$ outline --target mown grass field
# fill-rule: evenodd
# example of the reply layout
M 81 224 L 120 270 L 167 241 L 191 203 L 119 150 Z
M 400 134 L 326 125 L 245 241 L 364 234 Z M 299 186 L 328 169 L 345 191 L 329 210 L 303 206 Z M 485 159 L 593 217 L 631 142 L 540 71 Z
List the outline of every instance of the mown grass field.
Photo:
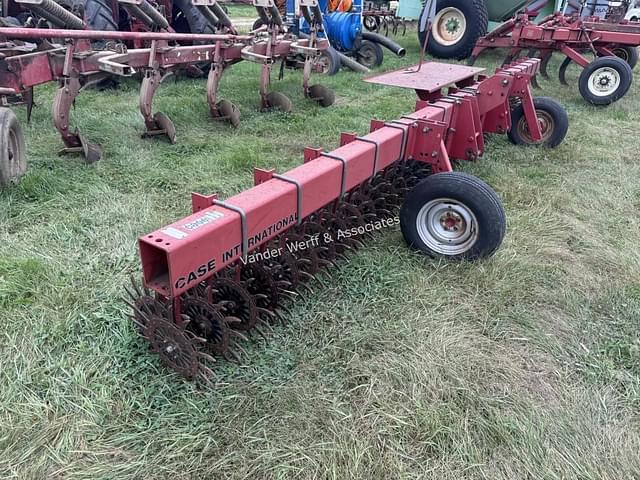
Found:
M 78 158 L 56 156 L 60 143 L 49 118 L 52 88 L 38 88 L 33 121 L 26 128 L 30 171 L 19 185 L 0 194 L 0 478 L 40 479 L 281 478 L 372 479 L 640 479 L 640 220 L 640 167 L 637 150 L 640 127 L 640 82 L 622 102 L 607 108 L 588 107 L 575 89 L 544 81 L 542 94 L 557 98 L 568 108 L 571 124 L 566 142 L 556 150 L 515 147 L 502 137 L 491 138 L 484 159 L 461 168 L 488 181 L 504 199 L 510 226 L 502 249 L 492 259 L 475 264 L 432 261 L 406 249 L 398 229 L 389 229 L 295 306 L 290 325 L 277 326 L 269 342 L 246 345 L 251 360 L 239 366 L 219 361 L 215 388 L 202 390 L 165 369 L 135 334 L 120 297 L 130 274 L 139 275 L 136 238 L 189 212 L 191 191 L 218 192 L 224 197 L 251 186 L 253 166 L 285 170 L 301 162 L 303 146 L 336 147 L 340 131 L 366 132 L 370 118 L 393 119 L 413 109 L 414 93 L 362 83 L 358 74 L 347 72 L 321 81 L 337 90 L 337 104 L 326 111 L 303 100 L 298 71 L 271 85 L 294 99 L 295 111 L 288 115 L 257 112 L 258 67 L 240 63 L 224 76 L 220 95 L 239 104 L 243 116 L 240 130 L 209 120 L 203 80 L 166 81 L 155 106 L 170 115 L 178 128 L 178 145 L 139 138 L 144 124 L 137 110 L 137 83 L 126 80 L 117 91 L 83 91 L 72 114 L 75 125 L 105 148 L 104 160 L 88 167 Z M 419 54 L 413 32 L 398 38 L 410 52 L 403 61 L 386 56 L 385 69 L 416 62 Z M 499 56 L 488 56 L 478 63 L 495 67 Z

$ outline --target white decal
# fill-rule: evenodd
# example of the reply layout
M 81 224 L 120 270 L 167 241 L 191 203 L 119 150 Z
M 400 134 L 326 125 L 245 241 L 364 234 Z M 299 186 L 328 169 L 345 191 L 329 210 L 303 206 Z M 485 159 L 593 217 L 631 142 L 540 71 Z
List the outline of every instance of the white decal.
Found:
M 195 230 L 203 226 L 214 222 L 224 216 L 224 214 L 220 212 L 207 212 L 200 217 L 188 223 L 183 225 L 183 228 L 190 230 Z
M 177 229 L 172 227 L 170 227 L 163 230 L 161 231 L 166 235 L 167 235 L 176 239 L 180 239 L 184 238 L 188 236 L 188 234 Z

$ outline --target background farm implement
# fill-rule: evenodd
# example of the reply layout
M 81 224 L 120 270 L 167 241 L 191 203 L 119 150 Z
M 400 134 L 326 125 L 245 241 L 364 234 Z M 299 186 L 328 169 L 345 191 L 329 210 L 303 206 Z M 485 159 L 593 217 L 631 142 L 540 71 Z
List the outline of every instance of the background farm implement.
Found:
M 168 25 L 162 25 L 155 31 L 137 31 L 133 32 L 24 28 L 0 28 L 0 37 L 8 40 L 0 45 L 0 96 L 4 105 L 27 104 L 29 116 L 33 102 L 33 87 L 53 81 L 58 83 L 52 109 L 53 122 L 64 143 L 63 153 L 81 153 L 89 163 L 101 158 L 101 149 L 83 136 L 79 129 L 72 130 L 70 123 L 70 109 L 81 90 L 112 76 L 127 77 L 139 72 L 142 76 L 139 107 L 145 123 L 144 136 L 166 136 L 173 144 L 176 140 L 176 127 L 166 114 L 153 111 L 153 100 L 163 79 L 181 70 L 208 68 L 207 99 L 213 119 L 227 121 L 237 127 L 240 122 L 240 113 L 237 107 L 227 100 L 219 100 L 218 87 L 224 71 L 231 65 L 243 60 L 259 61 L 263 65 L 260 77 L 260 109 L 291 110 L 291 101 L 281 93 L 269 92 L 270 73 L 273 63 L 292 56 L 304 63 L 303 86 L 305 95 L 325 107 L 333 103 L 333 92 L 321 86 L 309 84 L 312 63 L 329 43 L 317 38 L 317 30 L 323 23 L 310 2 L 301 6 L 312 21 L 312 32 L 308 40 L 287 36 L 273 20 L 263 30 L 247 35 L 237 35 L 227 17 L 221 17 L 213 1 L 196 1 L 202 12 L 206 12 L 222 33 L 197 35 L 173 32 Z M 11 138 L 2 151 L 0 185 L 16 181 L 27 169 L 21 130 L 13 113 L 3 108 L 0 115 L 12 125 Z M 143 23 L 150 27 L 160 24 L 162 17 L 146 0 L 122 0 L 132 14 L 144 15 Z M 48 11 L 55 11 L 53 0 L 37 0 Z M 145 47 L 127 49 L 131 42 Z M 35 40 L 39 45 L 24 43 L 19 40 Z M 101 50 L 95 47 L 97 40 L 103 44 Z M 257 5 L 259 13 L 269 8 Z M 178 42 L 190 43 L 181 46 Z
M 469 175 L 452 172 L 452 160 L 476 160 L 485 152 L 485 133 L 508 134 L 513 142 L 554 146 L 563 140 L 567 126 L 566 112 L 553 100 L 532 98 L 528 82 L 538 72 L 539 60 L 529 60 L 501 69 L 487 78 L 479 68 L 431 63 L 370 78 L 369 82 L 415 89 L 419 99 L 414 112 L 391 122 L 373 120 L 368 136 L 342 133 L 340 147 L 330 152 L 314 148 L 304 149 L 304 164 L 280 175 L 273 170 L 254 170 L 255 187 L 223 201 L 215 195 L 192 194 L 193 214 L 140 238 L 139 245 L 143 271 L 143 287 L 134 282 L 127 299 L 136 327 L 165 365 L 187 378 L 209 381 L 215 355 L 237 362 L 243 356 L 242 342 L 255 333 L 266 338 L 275 320 L 285 320 L 289 302 L 309 288 L 308 282 L 363 245 L 377 223 L 394 225 L 397 214 L 407 244 L 431 256 L 475 259 L 492 255 L 499 247 L 505 232 L 505 216 L 499 199 L 488 185 Z
M 617 101 L 626 94 L 632 84 L 632 70 L 638 59 L 637 48 L 640 44 L 640 24 L 624 20 L 614 23 L 616 17 L 606 21 L 596 16 L 582 17 L 579 12 L 569 15 L 557 12 L 536 23 L 526 11 L 506 22 L 487 35 L 479 39 L 473 51 L 469 63 L 473 64 L 479 55 L 486 50 L 498 48 L 508 49 L 506 64 L 526 51 L 531 56 L 535 55 L 542 60 L 541 75 L 548 79 L 547 65 L 554 52 L 566 56 L 559 69 L 559 78 L 561 83 L 567 85 L 566 70 L 573 62 L 583 68 L 579 80 L 579 90 L 584 99 L 595 105 L 605 105 Z M 594 60 L 588 59 L 589 54 L 595 56 Z

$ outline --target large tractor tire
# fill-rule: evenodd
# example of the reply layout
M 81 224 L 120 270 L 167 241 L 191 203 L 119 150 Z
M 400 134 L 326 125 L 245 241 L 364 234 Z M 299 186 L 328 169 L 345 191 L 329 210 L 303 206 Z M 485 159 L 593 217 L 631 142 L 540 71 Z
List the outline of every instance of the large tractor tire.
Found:
M 178 33 L 209 34 L 215 33 L 215 29 L 191 2 L 190 0 L 173 0 L 173 19 L 172 26 Z
M 114 15 L 111 6 L 110 0 L 57 0 L 56 3 L 82 18 L 91 30 L 112 31 L 118 30 L 118 25 L 114 19 Z
M 114 31 L 118 30 L 118 26 L 114 19 L 114 17 L 109 0 L 81 0 L 77 3 L 83 4 L 83 12 L 84 19 L 91 29 L 105 31 Z
M 437 0 L 436 16 L 433 22 L 427 45 L 428 52 L 435 57 L 439 58 L 463 60 L 469 57 L 478 39 L 487 33 L 488 25 L 488 12 L 486 0 Z M 423 47 L 427 35 L 426 29 L 418 32 L 419 44 Z

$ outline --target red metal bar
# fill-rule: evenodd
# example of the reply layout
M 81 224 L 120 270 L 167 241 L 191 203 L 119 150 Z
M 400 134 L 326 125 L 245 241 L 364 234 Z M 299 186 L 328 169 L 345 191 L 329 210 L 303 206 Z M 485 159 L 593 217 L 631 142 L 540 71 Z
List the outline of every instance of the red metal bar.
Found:
M 132 32 L 110 31 L 80 30 L 52 29 L 26 28 L 10 27 L 8 28 L 0 28 L 0 37 L 15 39 L 35 39 L 40 38 L 73 39 L 86 39 L 91 40 L 96 39 L 129 41 L 138 40 L 147 41 L 158 40 L 184 42 L 200 42 L 231 41 L 235 42 L 248 41 L 253 38 L 248 35 L 191 34 L 183 33 L 159 32 Z

